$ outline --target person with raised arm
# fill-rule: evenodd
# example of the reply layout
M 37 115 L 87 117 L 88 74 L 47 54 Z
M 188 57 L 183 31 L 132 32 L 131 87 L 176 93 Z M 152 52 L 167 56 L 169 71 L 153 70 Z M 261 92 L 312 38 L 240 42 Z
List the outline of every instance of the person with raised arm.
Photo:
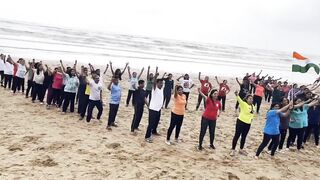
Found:
M 134 114 L 133 119 L 131 125 L 131 132 L 134 136 L 136 133 L 136 131 L 140 131 L 139 126 L 143 115 L 144 107 L 146 104 L 148 107 L 148 102 L 146 96 L 146 91 L 144 90 L 145 82 L 144 80 L 139 80 L 138 83 L 138 87 L 135 86 L 135 90 L 133 94 L 134 100 L 135 98 L 134 105 Z
M 254 117 L 254 113 L 253 98 L 251 94 L 249 94 L 244 98 L 243 99 L 239 96 L 239 92 L 237 91 L 236 90 L 235 94 L 240 107 L 240 113 L 237 119 L 236 123 L 235 134 L 233 138 L 232 145 L 231 154 L 229 155 L 234 156 L 236 152 L 236 146 L 238 141 L 241 135 L 240 148 L 239 153 L 243 155 L 247 155 L 248 153 L 244 150 L 244 146 L 246 141 L 246 138 L 251 126 L 252 121 Z
M 248 78 L 250 83 L 250 87 L 249 92 L 250 94 L 255 93 L 255 88 L 254 84 L 255 82 L 261 74 L 262 73 L 262 69 L 257 76 L 255 72 Z
M 191 90 L 194 86 L 193 82 L 190 78 L 188 74 L 187 74 L 180 76 L 177 80 L 183 88 L 183 91 L 186 96 L 186 100 L 187 102 L 186 106 L 186 110 L 188 109 L 187 107 L 189 96 Z M 181 79 L 182 78 L 184 79 Z
M 264 96 L 265 89 L 264 84 L 261 80 L 258 84 L 253 83 L 253 84 L 255 87 L 255 92 L 253 98 L 253 105 L 256 106 L 256 113 L 259 114 L 260 112 L 260 108 L 262 101 L 262 100 Z
M 5 55 L 1 54 L 0 57 L 0 84 L 3 88 L 4 76 L 5 62 Z
M 241 99 L 244 99 L 247 95 L 249 92 L 249 81 L 247 80 L 243 80 L 241 84 L 238 79 L 237 77 L 236 80 L 240 87 L 239 95 Z M 237 112 L 239 106 L 239 102 L 238 101 L 236 102 L 235 111 Z
M 319 104 L 310 108 L 309 107 L 308 114 L 308 124 L 307 128 L 305 132 L 304 139 L 304 143 L 306 143 L 308 139 L 308 136 L 309 138 L 312 132 L 314 137 L 314 142 L 317 148 L 320 148 L 319 143 L 319 139 L 320 121 L 320 106 Z
M 125 72 L 127 67 L 128 67 L 129 63 L 126 63 L 125 67 L 122 72 L 119 68 L 114 71 L 113 68 L 111 60 L 110 63 L 109 61 L 110 67 L 113 77 L 118 78 L 118 80 L 122 81 L 120 80 L 122 80 L 122 76 Z
M 201 88 L 200 89 L 203 95 L 208 96 L 208 94 L 212 88 L 212 84 L 209 81 L 209 77 L 207 76 L 206 75 L 204 79 L 201 79 L 201 72 L 199 72 L 198 79 L 201 85 Z M 206 103 L 204 99 L 206 99 L 199 93 L 198 97 L 198 101 L 196 107 L 196 112 L 199 108 L 202 100 L 203 100 L 204 108 L 205 110 L 206 106 Z
M 219 86 L 218 98 L 219 102 L 220 100 L 222 104 L 222 109 L 223 113 L 225 111 L 226 97 L 227 95 L 230 91 L 230 89 L 228 85 L 227 84 L 227 80 L 223 80 L 223 81 L 224 82 L 220 83 L 217 76 L 215 76 L 216 81 Z
M 4 61 L 5 68 L 4 69 L 4 78 L 5 76 L 4 83 L 4 87 L 6 90 L 7 86 L 9 91 L 10 90 L 12 86 L 13 72 L 14 67 L 11 62 L 12 59 L 11 58 L 9 54 L 6 61 Z
M 37 98 L 40 102 L 40 104 L 43 104 L 44 94 L 45 89 L 44 86 L 44 77 L 45 79 L 44 73 L 44 69 L 42 64 L 40 63 L 38 63 L 36 67 L 37 68 L 33 70 L 34 75 L 33 80 L 34 81 L 32 89 L 32 102 L 34 103 Z
M 92 76 L 92 79 L 85 78 L 87 83 L 90 87 L 89 103 L 88 104 L 86 121 L 89 123 L 91 121 L 92 117 L 92 113 L 94 108 L 97 107 L 98 110 L 97 119 L 99 122 L 103 111 L 102 96 L 103 82 L 103 78 L 96 74 Z
M 79 82 L 78 75 L 76 69 L 77 61 L 75 61 L 74 66 L 73 68 L 68 71 L 68 73 L 65 72 L 62 60 L 60 60 L 61 66 L 61 67 L 63 70 L 62 72 L 65 79 L 64 96 L 64 100 L 62 110 L 63 113 L 65 114 L 70 103 L 70 112 L 73 113 L 74 111 L 75 99 L 77 91 L 79 86 Z
M 163 107 L 164 105 L 165 109 L 167 109 L 171 99 L 171 96 L 174 91 L 174 80 L 171 78 L 173 77 L 171 73 L 169 73 L 166 78 L 164 78 L 165 85 L 164 88 L 164 98 Z M 167 73 L 163 74 L 166 75 L 166 74 Z
M 174 128 L 176 129 L 175 136 L 175 142 L 178 143 L 179 143 L 179 136 L 180 132 L 184 117 L 185 111 L 186 98 L 184 94 L 183 93 L 183 87 L 181 86 L 177 86 L 175 87 L 174 96 L 174 104 L 172 108 L 171 115 L 170 125 L 168 129 L 167 134 L 166 141 L 165 141 L 167 145 L 171 145 L 173 143 L 170 141 L 171 135 L 172 133 Z
M 78 93 L 77 93 L 79 98 L 78 105 L 78 113 L 80 116 L 79 120 L 83 120 L 84 117 L 87 111 L 87 109 L 89 102 L 90 91 L 90 87 L 87 80 L 88 76 L 89 76 L 87 67 L 83 67 L 82 71 L 79 76 L 79 84 Z M 94 77 L 92 76 L 96 75 L 94 70 L 91 73 L 92 80 Z
M 118 126 L 115 122 L 115 121 L 119 107 L 119 106 L 121 99 L 121 88 L 119 84 L 119 76 L 115 76 L 114 78 L 113 76 L 108 86 L 108 90 L 111 91 L 109 106 L 109 112 L 108 121 L 106 129 L 110 131 L 112 130 L 111 126 L 115 127 L 119 127 Z
M 287 140 L 287 148 L 289 148 L 295 140 L 297 136 L 297 150 L 301 150 L 303 146 L 302 146 L 304 135 L 304 124 L 308 122 L 305 121 L 308 121 L 307 112 L 309 108 L 314 106 L 318 104 L 318 100 L 314 100 L 310 99 L 307 101 L 302 101 L 302 99 L 298 98 L 294 101 L 294 107 L 290 114 L 291 120 L 290 118 L 289 127 L 289 136 Z
M 8 60 L 15 66 L 17 70 L 14 78 L 15 80 L 13 84 L 12 89 L 13 93 L 16 93 L 17 90 L 20 91 L 20 88 L 24 94 L 24 83 L 25 75 L 27 71 L 27 67 L 25 65 L 25 60 L 23 58 L 19 58 L 18 62 L 17 63 L 15 62 L 11 59 Z
M 146 98 L 148 98 L 150 103 L 151 100 L 151 94 L 153 86 L 154 80 L 154 74 L 152 73 L 150 73 L 150 66 L 148 66 L 147 74 L 147 78 L 146 93 Z
M 51 107 L 52 103 L 57 107 L 58 107 L 58 105 L 61 100 L 61 93 L 63 85 L 63 75 L 61 67 L 56 67 L 52 73 L 52 81 L 51 90 L 50 88 L 51 93 L 50 94 L 48 89 L 47 100 L 47 108 L 49 109 Z
M 27 71 L 25 75 L 27 75 L 27 88 L 25 96 L 27 98 L 29 98 L 29 91 L 32 97 L 32 92 L 34 81 L 33 82 L 34 76 L 34 70 L 32 69 L 35 69 L 35 62 L 34 58 L 32 62 L 28 62 L 28 64 L 29 66 Z
M 267 113 L 266 118 L 266 123 L 263 131 L 264 133 L 263 140 L 259 147 L 258 148 L 256 154 L 256 158 L 258 158 L 260 154 L 267 145 L 269 144 L 270 140 L 272 140 L 271 144 L 272 142 L 271 156 L 274 156 L 278 146 L 279 142 L 280 133 L 279 129 L 280 123 L 280 117 L 284 117 L 288 116 L 290 112 L 293 108 L 293 104 L 292 102 L 287 105 L 280 108 L 280 104 L 276 103 L 272 104 L 270 109 Z
M 157 128 L 160 120 L 161 114 L 161 110 L 163 102 L 163 81 L 162 79 L 158 79 L 159 74 L 158 71 L 158 67 L 156 67 L 156 73 L 154 79 L 154 83 L 152 91 L 152 96 L 151 100 L 149 104 L 149 110 L 148 125 L 145 137 L 145 141 L 149 143 L 152 143 L 151 135 L 159 135 L 158 131 L 157 133 Z
M 204 112 L 202 115 L 200 132 L 199 139 L 199 143 L 198 150 L 202 150 L 203 148 L 202 143 L 208 127 L 209 127 L 210 141 L 210 147 L 211 149 L 215 149 L 214 142 L 216 123 L 217 119 L 219 116 L 219 112 L 221 108 L 221 103 L 218 99 L 218 90 L 214 89 L 209 92 L 208 95 L 206 95 L 202 93 L 200 87 L 198 90 L 200 94 L 204 99 L 206 104 L 206 107 Z
M 138 77 L 136 72 L 132 72 L 132 75 L 130 70 L 131 70 L 130 66 L 128 66 L 129 82 L 129 88 L 127 97 L 126 102 L 126 107 L 130 106 L 129 105 L 129 101 L 130 103 L 131 97 L 132 97 L 132 106 L 134 103 L 135 99 L 136 98 L 131 96 L 133 95 L 133 94 L 135 90 L 138 86 L 138 81 L 139 81 L 144 70 L 144 68 L 142 68 L 140 74 L 139 73 Z

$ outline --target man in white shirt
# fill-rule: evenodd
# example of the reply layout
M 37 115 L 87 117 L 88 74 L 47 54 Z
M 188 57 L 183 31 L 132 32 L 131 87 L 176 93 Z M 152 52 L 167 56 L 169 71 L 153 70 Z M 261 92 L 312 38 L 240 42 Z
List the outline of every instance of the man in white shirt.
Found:
M 8 56 L 8 60 L 6 61 L 4 61 L 4 66 L 5 64 L 4 69 L 4 88 L 7 88 L 7 86 L 10 91 L 11 87 L 13 76 L 13 69 L 14 69 L 13 65 L 9 62 L 10 56 Z
M 163 93 L 163 80 L 161 79 L 157 79 L 157 78 L 159 75 L 158 70 L 158 66 L 156 69 L 156 74 L 154 78 L 154 85 L 152 91 L 152 95 L 151 100 L 149 104 L 149 111 L 148 126 L 145 137 L 146 142 L 152 143 L 151 134 L 155 135 L 159 135 L 159 133 L 157 131 L 157 129 L 159 122 L 161 114 L 161 110 L 163 103 L 164 94 Z
M 100 120 L 103 110 L 102 97 L 103 81 L 98 75 L 94 75 L 93 78 L 94 79 L 87 80 L 87 83 L 90 87 L 89 104 L 88 103 L 87 116 L 86 121 L 89 123 L 92 117 L 92 112 L 95 106 L 98 109 L 97 120 L 101 121 Z

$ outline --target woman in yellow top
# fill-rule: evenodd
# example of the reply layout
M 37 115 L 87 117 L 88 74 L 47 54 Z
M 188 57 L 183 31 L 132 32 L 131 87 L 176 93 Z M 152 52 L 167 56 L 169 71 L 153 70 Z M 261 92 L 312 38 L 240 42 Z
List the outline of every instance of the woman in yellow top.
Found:
M 236 91 L 235 94 L 238 102 L 240 106 L 240 113 L 236 123 L 236 128 L 235 133 L 232 144 L 232 150 L 230 154 L 230 155 L 234 156 L 235 154 L 235 150 L 238 140 L 240 137 L 241 135 L 240 148 L 239 153 L 245 155 L 247 155 L 247 152 L 243 150 L 245 144 L 246 138 L 247 135 L 250 129 L 251 123 L 254 116 L 254 112 L 253 99 L 252 95 L 247 95 L 244 99 L 244 100 L 241 99 L 238 93 L 238 91 Z
M 175 87 L 174 98 L 174 103 L 171 114 L 171 120 L 170 125 L 168 129 L 167 134 L 166 144 L 170 145 L 172 144 L 170 140 L 171 135 L 174 128 L 176 128 L 175 140 L 178 144 L 179 140 L 180 139 L 178 139 L 184 116 L 185 113 L 186 97 L 183 93 L 183 87 L 181 86 L 177 86 Z

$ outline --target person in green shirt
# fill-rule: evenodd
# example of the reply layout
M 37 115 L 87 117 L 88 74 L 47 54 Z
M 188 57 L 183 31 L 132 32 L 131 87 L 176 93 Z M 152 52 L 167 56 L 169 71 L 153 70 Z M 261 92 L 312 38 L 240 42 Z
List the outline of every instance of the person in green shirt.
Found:
M 236 152 L 235 149 L 238 141 L 241 135 L 240 148 L 239 153 L 245 155 L 247 155 L 247 151 L 243 150 L 245 144 L 246 138 L 247 135 L 250 129 L 251 123 L 254 117 L 254 112 L 253 99 L 252 95 L 248 95 L 242 100 L 240 96 L 238 91 L 236 91 L 235 94 L 240 107 L 240 113 L 238 118 L 237 118 L 235 134 L 233 138 L 232 147 L 231 154 L 229 155 L 234 156 Z

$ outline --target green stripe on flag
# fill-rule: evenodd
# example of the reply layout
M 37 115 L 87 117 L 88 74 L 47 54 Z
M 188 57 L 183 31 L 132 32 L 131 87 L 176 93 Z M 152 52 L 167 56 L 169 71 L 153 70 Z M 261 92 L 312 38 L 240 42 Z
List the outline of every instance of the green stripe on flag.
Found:
M 308 72 L 310 68 L 314 68 L 315 72 L 318 74 L 320 73 L 320 69 L 319 66 L 313 63 L 310 63 L 306 64 L 306 66 L 302 66 L 294 64 L 292 66 L 292 72 L 297 72 L 304 73 Z

